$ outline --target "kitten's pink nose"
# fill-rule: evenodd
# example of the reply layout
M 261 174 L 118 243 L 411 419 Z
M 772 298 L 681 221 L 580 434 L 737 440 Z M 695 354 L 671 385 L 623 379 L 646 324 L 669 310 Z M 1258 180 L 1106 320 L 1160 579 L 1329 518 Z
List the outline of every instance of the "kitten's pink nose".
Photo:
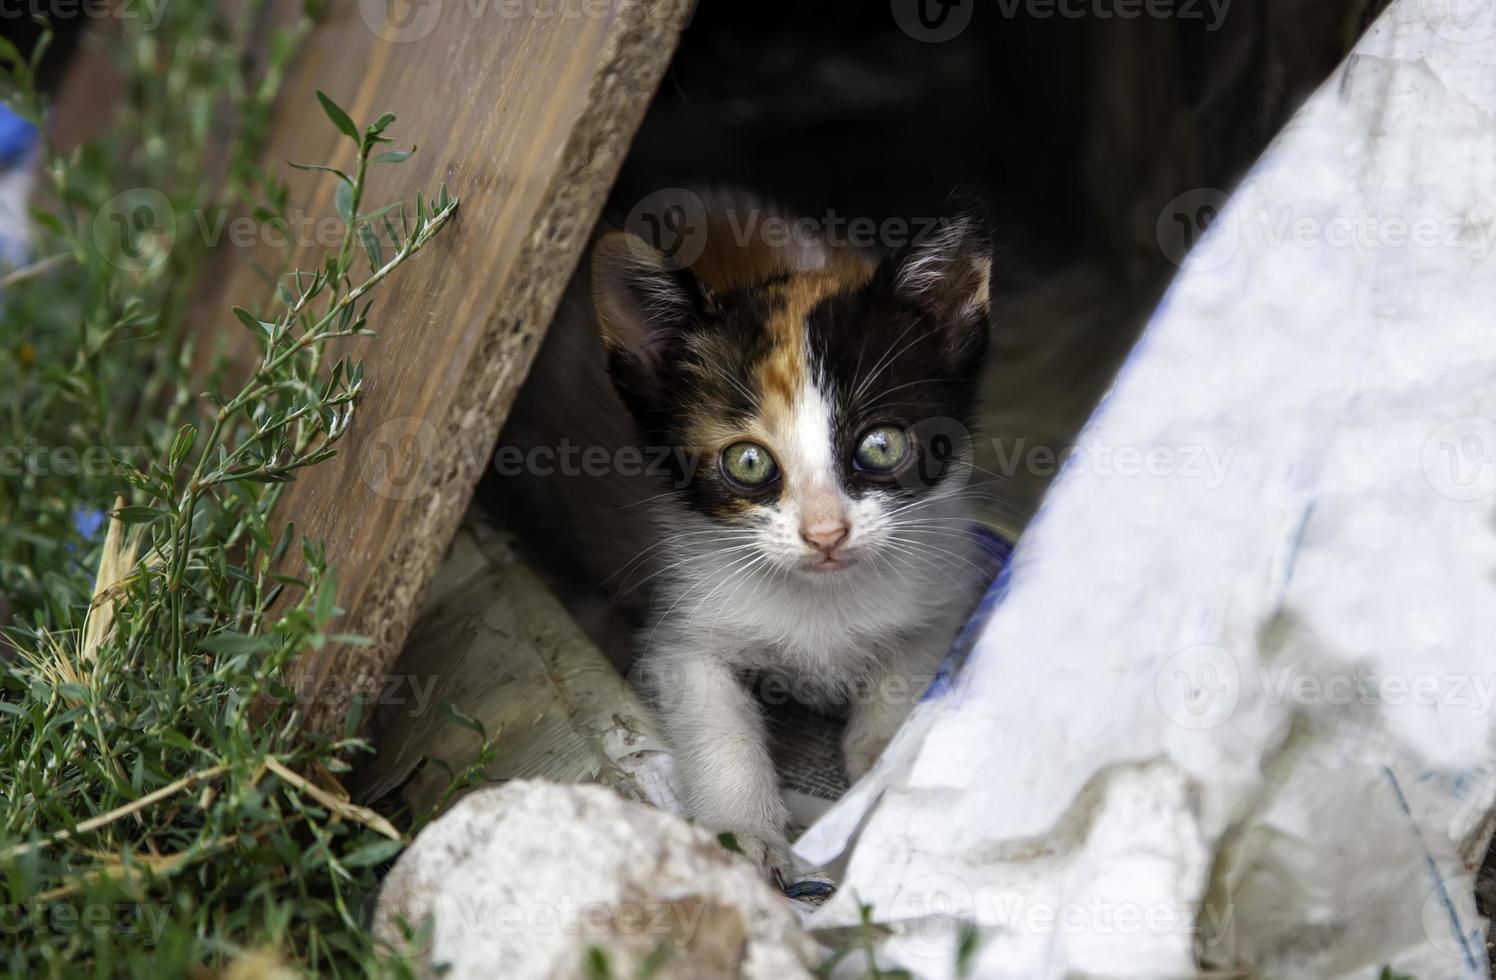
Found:
M 846 524 L 840 520 L 819 522 L 803 527 L 801 533 L 802 539 L 808 544 L 829 556 L 846 538 L 848 531 Z

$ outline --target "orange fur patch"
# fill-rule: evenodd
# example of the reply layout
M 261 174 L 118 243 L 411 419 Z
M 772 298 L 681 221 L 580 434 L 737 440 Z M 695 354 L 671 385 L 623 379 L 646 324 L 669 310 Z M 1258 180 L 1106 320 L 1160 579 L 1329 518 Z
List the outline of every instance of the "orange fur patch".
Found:
M 799 236 L 789 240 L 764 230 L 795 219 L 747 195 L 730 192 L 706 192 L 699 196 L 705 207 L 706 224 L 701 254 L 690 267 L 694 275 L 713 290 L 723 292 L 753 287 L 782 275 L 811 271 L 840 260 L 834 253 L 841 250 L 829 248 L 813 237 Z
M 805 324 L 812 311 L 828 298 L 862 288 L 872 276 L 873 268 L 870 262 L 839 264 L 809 273 L 792 276 L 788 281 L 770 286 L 765 291 L 774 309 L 765 327 L 772 351 L 758 366 L 758 388 L 764 395 L 765 422 L 772 430 L 789 426 L 792 407 L 808 382 L 806 372 L 809 368 L 806 346 Z

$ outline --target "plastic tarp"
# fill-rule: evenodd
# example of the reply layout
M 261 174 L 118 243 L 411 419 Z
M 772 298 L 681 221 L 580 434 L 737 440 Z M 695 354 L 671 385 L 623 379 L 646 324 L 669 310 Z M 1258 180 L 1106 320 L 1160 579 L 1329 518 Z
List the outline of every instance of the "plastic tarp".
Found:
M 878 947 L 883 962 L 923 977 L 951 976 L 964 938 L 972 977 L 1190 976 L 1201 970 L 1289 977 L 1486 976 L 1485 927 L 1472 890 L 1493 798 L 1492 704 L 1496 704 L 1496 112 L 1496 3 L 1404 0 L 1387 11 L 1229 198 L 1208 188 L 1180 196 L 1158 220 L 1162 248 L 1208 225 L 1015 553 L 1000 600 L 953 689 L 922 704 L 875 771 L 801 838 L 796 851 L 812 863 L 848 860 L 840 892 L 808 925 L 855 925 L 861 904 L 894 933 Z

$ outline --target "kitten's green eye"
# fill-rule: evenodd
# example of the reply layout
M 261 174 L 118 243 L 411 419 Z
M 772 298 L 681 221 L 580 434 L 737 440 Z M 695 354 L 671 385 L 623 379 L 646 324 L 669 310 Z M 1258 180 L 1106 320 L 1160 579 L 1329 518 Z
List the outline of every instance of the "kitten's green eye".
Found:
M 721 458 L 722 469 L 731 481 L 743 488 L 752 490 L 765 486 L 778 475 L 778 467 L 772 455 L 763 446 L 750 442 L 741 442 L 731 446 L 724 451 Z
M 889 473 L 903 463 L 909 452 L 909 440 L 905 430 L 892 426 L 878 426 L 867 431 L 862 437 L 854 455 L 854 461 L 857 468 L 868 473 Z

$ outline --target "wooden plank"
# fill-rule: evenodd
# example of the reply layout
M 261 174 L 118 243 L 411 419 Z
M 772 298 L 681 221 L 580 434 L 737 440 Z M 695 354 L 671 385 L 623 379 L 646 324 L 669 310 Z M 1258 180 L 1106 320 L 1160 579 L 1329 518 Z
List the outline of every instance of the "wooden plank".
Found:
M 557 598 L 514 553 L 510 539 L 475 513 L 461 527 L 433 582 L 412 633 L 394 668 L 395 676 L 374 712 L 369 734 L 378 751 L 347 784 L 357 799 L 373 803 L 393 792 L 401 809 L 414 814 L 429 813 L 447 797 L 452 777 L 435 759 L 461 770 L 478 759 L 485 738 L 452 722 L 436 706 L 445 703 L 482 723 L 495 752 L 484 768 L 487 783 L 537 777 L 563 783 L 587 782 L 607 785 L 633 799 L 646 795 L 635 776 L 642 769 L 655 767 L 666 746 L 640 696 L 580 629 Z
M 675 0 L 598 0 L 517 4 L 498 0 L 387 0 L 338 3 L 308 41 L 281 94 L 266 160 L 317 162 L 351 168 L 354 147 L 322 118 L 313 90 L 323 89 L 362 125 L 386 110 L 398 116 L 391 134 L 420 151 L 406 164 L 374 168 L 368 202 L 408 200 L 445 182 L 462 202 L 455 222 L 377 298 L 371 322 L 379 338 L 350 340 L 345 350 L 365 360 L 368 379 L 358 417 L 337 458 L 306 472 L 283 499 L 279 516 L 324 544 L 340 575 L 340 604 L 349 612 L 339 628 L 373 637 L 373 648 L 331 647 L 298 665 L 297 680 L 314 729 L 340 731 L 354 692 L 377 692 L 408 633 L 419 603 L 459 522 L 507 412 L 678 39 L 689 5 Z M 252 249 L 224 249 L 220 279 L 203 299 L 199 332 L 238 344 L 228 305 L 262 306 L 269 292 L 252 265 L 270 258 Z M 309 219 L 335 215 L 332 179 L 283 169 Z M 327 244 L 307 240 L 301 248 L 312 264 Z

